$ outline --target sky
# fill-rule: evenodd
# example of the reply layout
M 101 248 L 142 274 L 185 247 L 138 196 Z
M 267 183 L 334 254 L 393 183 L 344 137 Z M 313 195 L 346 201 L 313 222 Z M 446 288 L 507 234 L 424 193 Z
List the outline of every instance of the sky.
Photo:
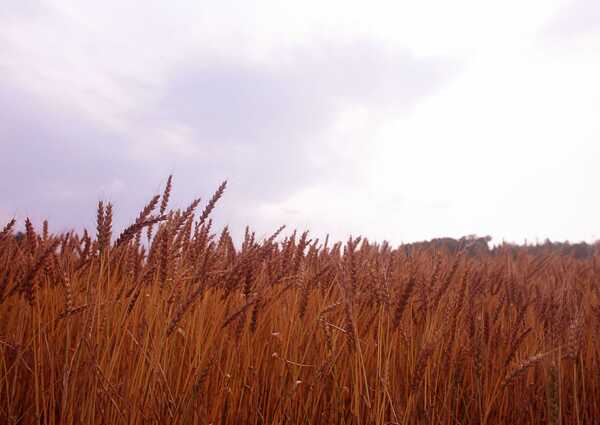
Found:
M 97 202 L 104 199 L 115 204 L 115 229 L 128 225 L 152 196 L 162 191 L 168 175 L 173 174 L 172 206 L 184 208 L 198 195 L 207 201 L 223 179 L 229 182 L 213 216 L 218 227 L 228 224 L 238 238 L 247 224 L 263 238 L 281 226 L 341 240 L 352 234 L 395 244 L 446 236 L 491 235 L 494 243 L 553 240 L 588 241 L 600 240 L 600 166 L 600 83 L 600 3 L 596 0 L 416 1 L 209 1 L 175 0 L 171 1 L 3 0 L 0 12 L 0 223 L 29 216 L 38 225 L 47 218 L 53 231 L 93 229 Z

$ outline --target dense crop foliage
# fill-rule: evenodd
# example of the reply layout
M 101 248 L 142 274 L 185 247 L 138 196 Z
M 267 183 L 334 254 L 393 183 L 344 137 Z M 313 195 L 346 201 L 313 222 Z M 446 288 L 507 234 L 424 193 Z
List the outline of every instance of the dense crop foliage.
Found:
M 579 259 L 551 251 L 540 256 L 517 250 L 474 255 L 465 248 L 455 253 L 425 247 L 411 250 L 351 238 L 344 244 L 309 239 L 309 233 L 284 235 L 281 229 L 264 241 L 247 231 L 241 247 L 236 247 L 227 229 L 213 233 L 209 216 L 226 185 L 222 185 L 198 215 L 199 199 L 184 211 L 168 209 L 170 179 L 164 194 L 153 198 L 130 227 L 115 239 L 112 235 L 112 205 L 99 203 L 96 234 L 49 234 L 46 222 L 40 232 L 27 220 L 25 235 L 16 239 L 11 221 L 0 234 L 0 422 L 12 424 L 344 424 L 592 424 L 600 418 L 600 273 L 595 258 Z

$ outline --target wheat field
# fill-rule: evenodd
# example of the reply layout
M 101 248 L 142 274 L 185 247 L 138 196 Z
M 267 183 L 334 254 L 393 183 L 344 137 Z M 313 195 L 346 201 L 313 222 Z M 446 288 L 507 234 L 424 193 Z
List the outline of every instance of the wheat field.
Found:
M 210 215 L 226 187 L 223 183 L 208 202 L 194 200 L 185 211 L 168 208 L 172 182 L 170 177 L 163 193 L 152 198 L 129 227 L 119 235 L 112 235 L 112 205 L 100 202 L 94 232 L 51 234 L 46 223 L 38 230 L 26 219 L 24 235 L 16 237 L 14 220 L 0 232 L 0 423 L 12 424 L 591 424 L 600 421 L 600 272 L 597 255 L 582 259 L 550 250 L 534 255 L 522 248 L 474 255 L 464 248 L 455 252 L 431 248 L 405 249 L 354 238 L 335 243 L 311 239 L 310 233 L 287 232 L 283 227 L 261 241 L 249 229 L 237 247 L 227 228 L 213 230 Z

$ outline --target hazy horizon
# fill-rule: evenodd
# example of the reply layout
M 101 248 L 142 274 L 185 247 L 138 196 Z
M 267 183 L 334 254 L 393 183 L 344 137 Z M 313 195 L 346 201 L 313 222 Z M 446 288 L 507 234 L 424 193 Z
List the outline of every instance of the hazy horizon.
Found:
M 264 237 L 285 223 L 287 232 L 309 230 L 314 236 L 345 240 L 351 235 L 397 244 L 440 237 L 493 236 L 493 243 L 544 240 L 580 242 L 599 240 L 600 199 L 592 182 L 599 182 L 600 90 L 600 2 L 591 0 L 510 1 L 494 4 L 472 1 L 400 4 L 329 1 L 288 4 L 273 1 L 213 3 L 108 1 L 104 2 L 8 0 L 0 10 L 0 143 L 0 226 L 15 215 L 21 224 L 28 215 L 38 227 L 47 218 L 53 231 L 93 228 L 98 200 L 114 203 L 115 232 L 131 222 L 151 196 L 162 193 L 168 174 L 174 174 L 172 206 L 184 208 L 198 195 L 206 202 L 223 180 L 228 180 L 227 190 L 213 213 L 217 230 L 227 223 L 239 240 L 246 225 Z

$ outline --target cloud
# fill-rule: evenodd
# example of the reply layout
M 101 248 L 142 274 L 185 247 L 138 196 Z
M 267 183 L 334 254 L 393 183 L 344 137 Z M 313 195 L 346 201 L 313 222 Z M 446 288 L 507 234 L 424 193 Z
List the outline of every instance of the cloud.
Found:
M 329 179 L 342 186 L 356 179 L 361 159 L 355 153 L 369 143 L 358 139 L 361 133 L 350 134 L 346 129 L 358 130 L 355 122 L 359 116 L 371 121 L 382 111 L 403 113 L 447 81 L 456 71 L 456 65 L 416 57 L 405 51 L 389 51 L 368 42 L 361 41 L 341 46 L 326 44 L 307 50 L 288 52 L 288 61 L 277 66 L 219 60 L 178 64 L 162 85 L 152 96 L 156 100 L 119 117 L 124 126 L 111 126 L 102 118 L 68 104 L 53 104 L 54 98 L 6 79 L 0 87 L 0 113 L 8 124 L 0 130 L 6 154 L 1 162 L 4 174 L 12 177 L 2 181 L 3 207 L 22 215 L 33 215 L 39 219 L 48 217 L 65 227 L 83 224 L 93 226 L 93 210 L 98 199 L 107 198 L 115 202 L 118 214 L 117 225 L 128 222 L 170 172 L 175 174 L 177 200 L 183 201 L 199 195 L 207 198 L 221 180 L 229 178 L 228 201 L 219 216 L 238 230 L 255 219 L 262 231 L 268 231 L 274 225 L 263 221 L 258 212 L 263 203 L 273 203 L 317 182 Z M 330 140 L 342 136 L 346 140 Z
M 207 198 L 225 177 L 230 181 L 214 218 L 241 230 L 246 223 L 265 234 L 284 223 L 346 238 L 349 232 L 395 241 L 480 232 L 517 238 L 524 235 L 585 237 L 599 206 L 588 183 L 597 180 L 592 158 L 596 158 L 597 122 L 597 8 L 595 2 L 553 0 L 509 1 L 491 5 L 471 0 L 441 4 L 435 0 L 409 4 L 305 1 L 290 7 L 274 1 L 213 3 L 207 6 L 184 0 L 165 7 L 161 1 L 82 4 L 79 0 L 10 2 L 0 10 L 0 111 L 2 148 L 11 155 L 0 158 L 0 211 L 47 218 L 57 227 L 92 226 L 98 198 L 111 199 L 116 205 L 116 219 L 128 223 L 150 196 L 160 191 L 168 174 L 175 174 L 173 204 L 182 207 L 195 196 Z M 550 36 L 543 30 L 551 25 L 559 32 Z
M 10 18 L 12 19 L 17 18 L 37 16 L 47 10 L 47 7 L 38 0 L 4 0 L 3 3 L 2 8 L 0 8 L 0 18 Z
M 128 200 L 141 201 L 140 196 L 134 190 L 123 196 L 125 188 L 122 182 L 127 182 L 128 188 L 136 186 L 144 175 L 143 165 L 129 160 L 121 147 L 125 142 L 119 135 L 98 126 L 76 111 L 60 109 L 24 90 L 3 83 L 0 87 L 0 114 L 3 118 L 3 124 L 0 128 L 0 138 L 2 145 L 0 191 L 3 195 L 0 206 L 6 213 L 32 217 L 38 221 L 47 217 L 57 225 L 65 229 L 92 223 L 95 205 L 100 198 L 118 195 L 122 204 L 118 208 L 131 208 L 132 204 Z M 143 194 L 142 198 L 147 198 L 148 194 Z
M 551 35 L 555 35 L 567 37 L 571 37 L 584 35 L 600 32 L 600 2 L 593 0 L 572 0 L 556 13 L 556 15 L 545 28 L 544 33 Z
M 346 44 L 325 43 L 315 45 L 309 50 L 294 50 L 286 52 L 288 59 L 278 66 L 268 66 L 246 62 L 217 61 L 194 64 L 184 63 L 175 70 L 165 85 L 164 94 L 152 112 L 158 115 L 152 120 L 166 126 L 176 124 L 186 129 L 196 145 L 206 155 L 198 154 L 203 163 L 217 162 L 221 167 L 219 172 L 239 178 L 239 195 L 258 201 L 269 200 L 310 184 L 353 164 L 340 161 L 344 156 L 338 149 L 353 149 L 353 139 L 344 146 L 326 141 L 347 112 L 363 108 L 371 117 L 390 110 L 399 115 L 409 110 L 421 99 L 437 90 L 457 73 L 458 65 L 416 57 L 407 51 L 387 50 L 376 44 L 359 41 Z

